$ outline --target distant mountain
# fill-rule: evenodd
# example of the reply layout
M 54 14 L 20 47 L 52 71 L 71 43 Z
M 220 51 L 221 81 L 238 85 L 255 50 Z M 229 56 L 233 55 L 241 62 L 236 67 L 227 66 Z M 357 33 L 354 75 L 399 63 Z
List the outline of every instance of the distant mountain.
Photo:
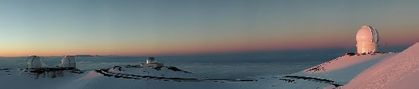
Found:
M 99 57 L 101 55 L 74 55 L 77 57 Z

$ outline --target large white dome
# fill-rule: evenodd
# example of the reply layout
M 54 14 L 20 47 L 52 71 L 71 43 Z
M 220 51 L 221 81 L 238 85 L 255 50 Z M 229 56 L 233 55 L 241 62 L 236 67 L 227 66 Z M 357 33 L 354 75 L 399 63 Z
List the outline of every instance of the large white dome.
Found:
M 61 61 L 60 67 L 69 68 L 76 68 L 76 65 L 75 56 L 65 56 Z
M 42 64 L 39 56 L 30 56 L 29 58 L 28 56 L 27 64 L 27 68 L 32 69 L 41 68 L 42 66 Z
M 376 52 L 376 48 L 378 44 L 379 39 L 378 35 L 378 31 L 371 26 L 367 25 L 363 25 L 359 31 L 358 31 L 356 35 L 357 47 L 357 53 L 360 54 L 371 54 Z

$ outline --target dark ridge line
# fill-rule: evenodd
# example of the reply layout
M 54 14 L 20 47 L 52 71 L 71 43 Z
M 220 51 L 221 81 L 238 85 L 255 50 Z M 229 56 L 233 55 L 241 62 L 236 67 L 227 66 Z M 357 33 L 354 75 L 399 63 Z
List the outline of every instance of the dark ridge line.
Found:
M 32 68 L 26 68 L 26 71 L 24 72 L 28 72 L 33 73 L 40 74 L 48 72 L 53 72 L 66 71 L 70 71 L 70 73 L 82 74 L 84 72 L 76 68 L 69 68 L 65 67 L 63 68 L 40 68 L 36 69 Z
M 8 73 L 11 72 L 11 68 L 0 68 L 0 71 L 3 72 L 8 72 L 7 76 L 8 75 L 12 75 Z
M 151 76 L 137 75 L 131 74 L 115 73 L 109 72 L 108 69 L 99 69 L 94 71 L 96 72 L 103 75 L 107 77 L 111 77 L 127 79 L 141 80 L 142 79 L 151 79 L 167 81 L 170 80 L 178 82 L 186 81 L 184 82 L 194 82 L 211 81 L 216 82 L 220 81 L 237 82 L 247 82 L 258 81 L 256 80 L 252 80 L 248 79 L 244 80 L 240 79 L 207 79 L 189 78 L 171 78 L 165 77 Z
M 182 70 L 176 67 L 172 66 L 163 66 L 154 68 L 153 69 L 157 70 L 161 70 L 161 68 L 166 68 L 172 71 L 184 72 L 185 73 L 193 74 L 193 73 L 188 71 Z M 123 67 L 128 68 L 144 68 L 144 67 L 137 65 L 126 65 Z
M 289 83 L 295 83 L 295 80 L 291 79 L 288 79 L 282 78 L 278 80 L 280 80 L 285 81 Z
M 0 70 L 10 70 L 10 68 L 0 68 Z
M 334 81 L 326 79 L 318 78 L 311 77 L 301 76 L 284 76 L 282 77 L 288 78 L 301 79 L 310 81 L 314 81 L 321 82 L 333 85 L 336 87 L 344 86 L 341 84 L 339 84 Z

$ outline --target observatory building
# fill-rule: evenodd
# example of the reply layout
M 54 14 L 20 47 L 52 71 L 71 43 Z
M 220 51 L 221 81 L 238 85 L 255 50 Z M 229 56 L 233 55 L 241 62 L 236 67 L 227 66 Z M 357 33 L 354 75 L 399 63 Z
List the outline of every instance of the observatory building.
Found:
M 359 30 L 356 35 L 356 40 L 357 54 L 374 54 L 377 50 L 378 43 L 379 39 L 378 31 L 371 26 L 369 25 L 364 25 Z
M 64 72 L 75 73 L 80 74 L 83 72 L 76 68 L 76 65 L 75 56 L 66 56 L 62 59 L 60 64 L 56 67 L 48 66 L 42 66 L 43 64 L 40 57 L 38 56 L 29 56 L 27 62 L 27 69 L 24 71 L 27 72 L 31 75 L 34 75 L 34 78 L 44 77 L 48 76 L 47 77 L 53 78 L 60 77 L 64 76 Z
M 40 59 L 42 59 L 38 56 L 33 55 L 33 56 L 28 57 L 27 64 L 27 68 L 30 69 L 38 69 L 42 68 L 42 64 Z
M 61 61 L 60 67 L 65 68 L 71 69 L 75 69 L 76 67 L 76 63 L 75 56 L 65 56 Z
M 154 68 L 162 67 L 165 66 L 161 63 L 158 63 L 155 59 L 154 57 L 149 57 L 146 61 L 146 63 L 142 64 L 143 67 L 147 67 Z

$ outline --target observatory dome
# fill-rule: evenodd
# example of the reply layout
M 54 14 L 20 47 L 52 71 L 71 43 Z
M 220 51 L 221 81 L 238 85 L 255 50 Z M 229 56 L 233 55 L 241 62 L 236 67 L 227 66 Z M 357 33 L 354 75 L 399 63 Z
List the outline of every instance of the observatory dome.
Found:
M 376 48 L 378 44 L 379 39 L 378 36 L 378 31 L 371 26 L 367 25 L 363 25 L 359 30 L 356 35 L 356 37 L 357 45 L 356 43 L 357 49 L 357 53 L 360 54 L 372 54 L 376 52 Z
M 41 68 L 42 66 L 42 64 L 39 56 L 30 56 L 29 58 L 28 56 L 27 67 L 27 68 L 32 69 Z
M 65 56 L 61 61 L 60 67 L 69 68 L 76 68 L 75 56 Z

